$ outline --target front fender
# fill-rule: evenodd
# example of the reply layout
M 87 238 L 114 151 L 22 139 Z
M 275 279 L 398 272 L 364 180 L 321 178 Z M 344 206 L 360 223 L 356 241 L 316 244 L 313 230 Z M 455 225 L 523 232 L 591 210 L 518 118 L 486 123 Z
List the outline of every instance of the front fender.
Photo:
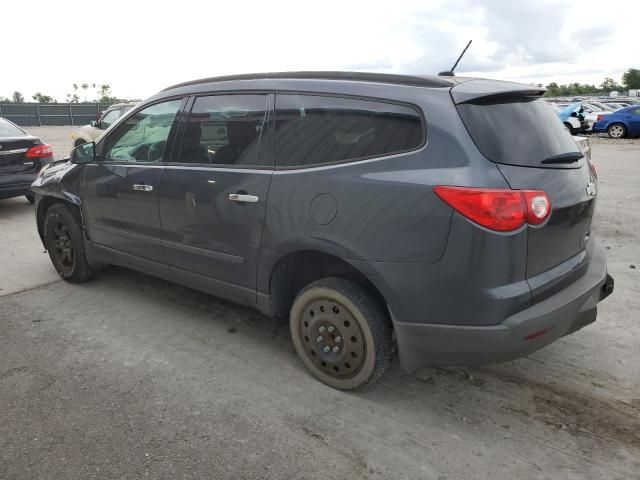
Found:
M 31 184 L 31 191 L 35 194 L 36 200 L 35 205 L 35 209 L 38 232 L 44 245 L 43 230 L 44 215 L 46 210 L 51 204 L 60 202 L 72 204 L 76 206 L 80 215 L 80 219 L 82 222 L 81 208 L 82 202 L 81 197 L 82 173 L 84 169 L 82 165 L 71 164 L 70 162 L 62 162 L 53 164 L 46 168 L 38 178 Z

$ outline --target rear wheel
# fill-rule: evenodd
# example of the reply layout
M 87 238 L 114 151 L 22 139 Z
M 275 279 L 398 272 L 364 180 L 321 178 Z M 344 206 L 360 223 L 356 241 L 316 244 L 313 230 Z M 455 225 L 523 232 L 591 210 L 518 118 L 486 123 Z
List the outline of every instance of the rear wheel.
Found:
M 608 127 L 607 132 L 610 138 L 624 138 L 626 135 L 626 129 L 624 125 L 620 124 L 613 124 Z
M 76 283 L 87 281 L 96 274 L 89 264 L 86 257 L 81 226 L 67 206 L 60 204 L 55 204 L 49 208 L 46 214 L 44 224 L 44 231 L 45 243 L 51 260 L 59 275 L 65 280 Z
M 391 362 L 392 342 L 391 329 L 382 309 L 374 297 L 358 284 L 341 278 L 325 278 L 312 283 L 300 292 L 294 301 L 291 309 L 290 322 L 291 334 L 296 351 L 313 376 L 324 383 L 337 389 L 354 390 L 376 381 L 384 372 Z
M 75 142 L 74 146 L 77 147 L 86 143 L 87 142 L 81 139 L 79 139 Z

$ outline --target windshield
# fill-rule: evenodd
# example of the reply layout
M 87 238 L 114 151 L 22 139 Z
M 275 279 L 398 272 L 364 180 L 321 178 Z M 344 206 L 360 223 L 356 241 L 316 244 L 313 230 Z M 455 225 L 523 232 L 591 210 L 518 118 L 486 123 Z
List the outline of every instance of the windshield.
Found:
M 25 136 L 25 132 L 21 129 L 13 124 L 1 118 L 0 119 L 0 137 L 21 137 Z
M 483 155 L 493 162 L 513 165 L 542 167 L 547 166 L 543 161 L 565 154 L 579 152 L 579 148 L 552 109 L 548 108 L 545 101 L 537 97 L 511 97 L 500 100 L 480 101 L 472 103 L 464 103 L 457 106 L 460 115 L 472 138 Z M 574 163 L 562 165 L 566 167 L 578 165 Z M 552 164 L 557 168 L 558 164 Z

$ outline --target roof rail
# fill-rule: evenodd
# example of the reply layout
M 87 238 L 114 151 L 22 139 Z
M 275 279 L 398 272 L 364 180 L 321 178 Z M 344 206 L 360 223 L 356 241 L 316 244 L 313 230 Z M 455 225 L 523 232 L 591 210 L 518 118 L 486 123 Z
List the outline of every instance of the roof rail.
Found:
M 307 79 L 330 80 L 345 80 L 408 85 L 414 86 L 435 87 L 452 87 L 456 82 L 449 79 L 445 79 L 432 76 L 407 75 L 378 73 L 354 72 L 332 71 L 298 71 L 296 72 L 277 72 L 231 75 L 206 78 L 180 83 L 166 88 L 161 91 L 165 91 L 181 87 L 209 83 L 238 80 L 277 79 Z

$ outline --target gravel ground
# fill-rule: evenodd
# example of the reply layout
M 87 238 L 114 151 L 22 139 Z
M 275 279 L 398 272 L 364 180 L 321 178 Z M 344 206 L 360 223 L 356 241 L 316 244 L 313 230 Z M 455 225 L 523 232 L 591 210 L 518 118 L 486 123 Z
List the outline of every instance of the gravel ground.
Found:
M 253 311 L 125 269 L 111 268 L 88 284 L 74 285 L 59 281 L 35 233 L 32 207 L 23 198 L 0 202 L 0 266 L 0 479 L 175 478 L 468 479 L 640 479 L 640 279 L 640 195 L 636 184 L 640 174 L 640 145 L 625 142 L 614 145 L 595 143 L 592 153 L 601 177 L 595 232 L 608 250 L 609 270 L 617 282 L 614 294 L 601 305 L 597 322 L 524 359 L 479 369 L 425 368 L 409 376 L 402 375 L 396 361 L 377 385 L 360 393 L 337 392 L 311 379 L 295 355 L 285 325 L 277 325 Z M 57 156 L 69 146 L 68 128 L 30 129 L 53 145 Z
M 633 145 L 640 146 L 640 138 L 633 138 L 613 139 L 609 137 L 606 133 L 594 133 L 592 134 L 584 135 L 589 139 L 591 144 L 594 145 L 602 144 L 609 145 L 616 145 L 620 146 L 627 145 Z

